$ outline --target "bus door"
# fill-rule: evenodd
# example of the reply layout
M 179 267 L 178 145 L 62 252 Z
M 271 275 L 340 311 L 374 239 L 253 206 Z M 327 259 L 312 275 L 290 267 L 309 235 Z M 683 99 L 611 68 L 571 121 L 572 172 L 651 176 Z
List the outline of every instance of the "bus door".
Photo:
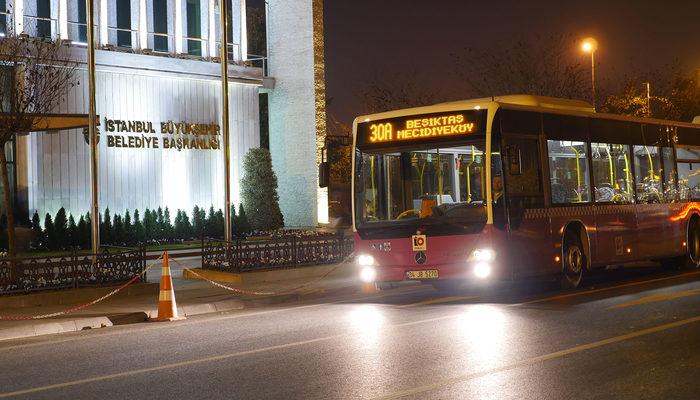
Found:
M 503 134 L 503 175 L 505 183 L 505 201 L 499 197 L 494 187 L 494 216 L 505 207 L 506 224 L 509 238 L 508 245 L 515 276 L 535 275 L 544 271 L 547 267 L 547 263 L 542 262 L 543 256 L 549 255 L 551 238 L 549 218 L 544 212 L 536 212 L 544 210 L 544 196 L 538 137 L 534 136 Z M 496 186 L 498 177 L 494 177 L 494 186 Z

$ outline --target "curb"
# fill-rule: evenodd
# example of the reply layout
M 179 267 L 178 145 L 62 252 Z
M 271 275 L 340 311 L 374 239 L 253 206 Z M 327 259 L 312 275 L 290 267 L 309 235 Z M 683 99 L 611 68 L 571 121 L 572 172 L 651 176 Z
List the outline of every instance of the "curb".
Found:
M 157 318 L 158 309 L 154 308 L 141 311 L 95 317 L 57 320 L 55 321 L 0 329 L 0 341 L 38 336 L 43 335 L 73 332 L 89 329 L 93 329 L 146 322 L 151 318 Z M 221 313 L 268 305 L 278 304 L 288 302 L 299 302 L 329 296 L 352 294 L 357 292 L 357 285 L 343 286 L 330 289 L 314 289 L 301 292 L 260 297 L 249 297 L 230 299 L 207 303 L 178 306 L 178 315 L 186 317 L 205 314 Z
M 9 295 L 0 297 L 0 308 L 17 308 L 41 306 L 49 304 L 56 305 L 79 303 L 85 301 L 90 301 L 105 294 L 119 286 L 114 286 L 86 287 L 81 288 L 40 292 L 25 294 Z M 114 295 L 114 298 L 121 298 L 134 295 L 153 294 L 158 294 L 159 290 L 159 283 L 135 283 Z

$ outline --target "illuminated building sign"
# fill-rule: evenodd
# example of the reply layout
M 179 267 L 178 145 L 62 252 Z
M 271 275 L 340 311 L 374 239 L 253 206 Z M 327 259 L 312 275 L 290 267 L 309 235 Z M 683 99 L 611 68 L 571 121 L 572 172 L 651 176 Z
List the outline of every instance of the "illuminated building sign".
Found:
M 218 150 L 220 146 L 220 126 L 214 123 L 210 124 L 168 121 L 157 124 L 149 121 L 118 120 L 105 118 L 105 129 L 107 133 L 107 147 L 128 148 L 173 149 L 178 151 L 194 149 L 199 150 Z M 160 128 L 158 133 L 156 127 Z
M 404 116 L 391 119 L 361 122 L 357 129 L 357 146 L 366 146 L 396 144 L 407 142 L 440 141 L 447 139 L 461 137 L 483 132 L 485 117 L 485 111 L 455 111 L 449 112 L 421 115 Z

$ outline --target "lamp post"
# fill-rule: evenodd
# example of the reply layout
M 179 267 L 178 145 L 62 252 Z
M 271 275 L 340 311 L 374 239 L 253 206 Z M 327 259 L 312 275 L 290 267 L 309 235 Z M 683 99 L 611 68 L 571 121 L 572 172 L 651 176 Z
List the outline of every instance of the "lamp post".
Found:
M 651 98 L 650 93 L 650 82 L 645 82 L 642 84 L 646 86 L 646 111 L 647 117 L 651 117 L 650 98 Z
M 595 52 L 598 47 L 598 42 L 593 38 L 587 38 L 583 40 L 581 47 L 583 52 L 591 54 L 591 71 L 592 93 L 592 99 L 594 111 L 596 110 L 596 94 L 595 71 Z
M 87 27 L 88 57 L 89 112 L 89 125 L 88 129 L 89 135 L 90 152 L 91 194 L 91 245 L 93 254 L 97 254 L 100 248 L 99 225 L 100 224 L 98 184 L 99 175 L 98 166 L 97 120 L 96 107 L 95 53 L 94 24 L 94 5 L 93 0 L 86 0 Z

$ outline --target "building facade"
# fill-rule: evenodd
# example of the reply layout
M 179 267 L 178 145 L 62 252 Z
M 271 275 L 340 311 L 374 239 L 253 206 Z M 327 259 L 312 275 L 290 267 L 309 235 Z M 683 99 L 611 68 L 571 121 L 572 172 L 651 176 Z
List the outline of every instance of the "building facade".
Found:
M 121 215 L 127 210 L 168 207 L 173 215 L 179 209 L 189 212 L 195 206 L 222 209 L 224 201 L 223 145 L 221 131 L 221 73 L 219 45 L 220 31 L 219 0 L 94 0 L 96 17 L 97 111 L 99 118 L 99 205 Z M 271 40 L 257 37 L 249 39 L 249 33 L 274 35 L 284 29 L 287 35 L 297 28 L 296 21 L 275 13 L 295 10 L 311 19 L 313 14 L 310 1 L 264 1 L 229 0 L 229 105 L 232 203 L 240 203 L 239 185 L 243 157 L 248 150 L 261 145 L 261 99 L 269 98 L 269 142 L 275 170 L 279 178 L 281 203 L 287 226 L 312 226 L 316 224 L 316 199 L 315 145 L 298 146 L 302 142 L 316 143 L 315 108 L 296 109 L 295 99 L 307 97 L 307 89 L 314 91 L 313 56 L 310 71 L 299 69 L 299 54 L 278 50 L 306 41 L 301 34 Z M 62 207 L 75 216 L 90 210 L 90 148 L 82 128 L 51 133 L 35 132 L 17 139 L 15 156 L 17 206 L 28 214 L 54 214 Z M 21 32 L 33 36 L 61 40 L 68 45 L 75 59 L 85 61 L 87 33 L 85 0 L 0 0 L 0 10 L 8 9 L 0 21 L 0 35 Z M 55 112 L 84 115 L 88 109 L 87 69 L 83 62 L 78 71 L 79 82 Z M 311 121 L 310 129 L 295 131 L 277 129 L 279 120 L 290 114 L 307 114 Z M 295 179 L 289 179 L 289 159 L 313 161 L 302 167 L 308 182 L 300 187 Z M 285 206 L 300 197 L 314 199 L 313 207 L 302 209 Z M 263 26 L 250 27 L 248 15 L 251 10 L 259 14 L 253 22 Z

